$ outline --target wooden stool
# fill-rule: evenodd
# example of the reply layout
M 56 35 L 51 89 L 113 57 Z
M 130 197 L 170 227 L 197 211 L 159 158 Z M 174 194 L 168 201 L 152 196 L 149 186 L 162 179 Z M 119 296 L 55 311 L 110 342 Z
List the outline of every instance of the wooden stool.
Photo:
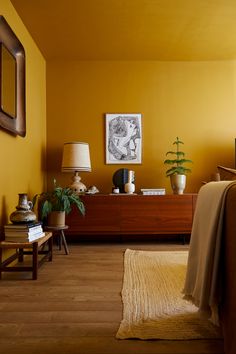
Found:
M 69 251 L 66 240 L 64 233 L 64 230 L 68 229 L 69 227 L 66 225 L 62 226 L 45 226 L 44 229 L 50 231 L 55 232 L 59 232 L 59 250 L 61 250 L 61 248 L 62 242 L 64 247 L 66 255 L 70 254 L 69 253 Z

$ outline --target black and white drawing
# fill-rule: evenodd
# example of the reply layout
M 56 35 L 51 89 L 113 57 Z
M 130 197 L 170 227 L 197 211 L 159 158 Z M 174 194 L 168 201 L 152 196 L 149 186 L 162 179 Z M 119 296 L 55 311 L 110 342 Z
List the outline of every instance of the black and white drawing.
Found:
M 106 164 L 137 164 L 141 163 L 142 145 L 142 133 L 141 118 L 141 114 L 106 114 Z

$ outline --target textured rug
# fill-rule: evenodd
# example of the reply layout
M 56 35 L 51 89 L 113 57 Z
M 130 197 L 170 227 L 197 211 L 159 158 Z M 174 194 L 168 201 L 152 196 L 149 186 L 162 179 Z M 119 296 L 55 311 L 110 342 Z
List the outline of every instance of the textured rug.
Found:
M 156 252 L 131 250 L 127 249 L 124 258 L 124 276 L 122 293 L 123 309 L 123 318 L 115 338 L 122 339 L 134 338 L 145 339 L 184 340 L 193 339 L 205 339 L 222 338 L 221 333 L 218 327 L 214 326 L 209 320 L 199 316 L 198 309 L 191 303 L 183 298 L 182 291 L 184 285 L 188 252 L 186 251 L 178 251 L 174 252 L 164 251 Z

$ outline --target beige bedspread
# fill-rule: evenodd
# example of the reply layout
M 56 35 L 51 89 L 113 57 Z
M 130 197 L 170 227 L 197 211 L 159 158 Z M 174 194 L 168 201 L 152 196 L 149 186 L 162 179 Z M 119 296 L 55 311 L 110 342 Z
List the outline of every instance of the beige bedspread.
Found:
M 235 181 L 221 181 L 219 182 L 212 182 L 208 183 L 202 187 L 199 192 L 194 217 L 190 245 L 185 285 L 183 291 L 185 298 L 189 299 L 198 307 L 201 314 L 210 318 L 213 323 L 219 325 L 218 307 L 220 299 L 221 287 L 220 262 L 223 218 L 226 192 Z

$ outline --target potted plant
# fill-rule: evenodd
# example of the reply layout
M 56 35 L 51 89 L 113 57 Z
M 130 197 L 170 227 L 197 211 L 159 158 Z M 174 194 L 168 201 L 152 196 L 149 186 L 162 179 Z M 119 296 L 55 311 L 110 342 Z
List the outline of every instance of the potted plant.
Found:
M 78 194 L 75 193 L 71 188 L 67 187 L 63 188 L 64 187 L 57 186 L 55 178 L 54 181 L 54 187 L 52 191 L 48 192 L 44 192 L 38 195 L 33 198 L 33 206 L 35 203 L 38 196 L 39 198 L 39 211 L 41 219 L 43 220 L 47 219 L 47 224 L 51 226 L 65 226 L 65 216 L 71 212 L 71 206 L 74 204 L 82 215 L 86 214 L 85 213 L 85 207 Z
M 180 150 L 180 145 L 184 143 L 177 137 L 175 141 L 174 140 L 173 145 L 175 145 L 176 149 L 175 151 L 169 151 L 165 154 L 167 155 L 172 155 L 175 157 L 172 159 L 167 159 L 164 161 L 164 165 L 165 164 L 173 166 L 166 171 L 166 176 L 168 177 L 170 176 L 171 185 L 173 190 L 174 194 L 183 194 L 186 184 L 186 173 L 191 172 L 191 169 L 185 167 L 186 162 L 187 163 L 192 163 L 192 160 L 188 159 L 185 158 L 185 154 L 184 152 Z

